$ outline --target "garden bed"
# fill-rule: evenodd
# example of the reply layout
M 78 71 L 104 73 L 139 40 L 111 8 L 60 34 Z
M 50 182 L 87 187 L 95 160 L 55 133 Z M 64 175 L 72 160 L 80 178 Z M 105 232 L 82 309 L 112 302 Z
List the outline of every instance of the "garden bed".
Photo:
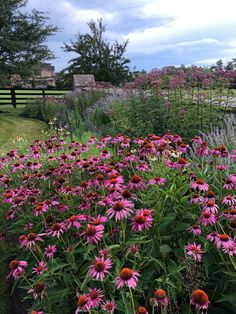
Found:
M 119 135 L 112 137 L 107 135 L 99 140 L 92 137 L 84 144 L 54 136 L 45 141 L 35 140 L 24 154 L 16 151 L 9 152 L 0 159 L 0 191 L 2 195 L 1 218 L 2 245 L 8 251 L 3 259 L 8 268 L 8 284 L 16 297 L 15 304 L 22 303 L 22 313 L 88 313 L 92 314 L 109 313 L 144 314 L 151 313 L 193 313 L 197 310 L 210 313 L 233 314 L 235 309 L 235 253 L 235 212 L 236 200 L 234 195 L 236 180 L 235 171 L 236 150 L 229 150 L 222 145 L 218 147 L 210 147 L 199 137 L 195 137 L 190 144 L 184 143 L 180 136 L 168 133 L 161 137 L 151 134 L 138 138 Z M 98 155 L 90 156 L 95 147 Z

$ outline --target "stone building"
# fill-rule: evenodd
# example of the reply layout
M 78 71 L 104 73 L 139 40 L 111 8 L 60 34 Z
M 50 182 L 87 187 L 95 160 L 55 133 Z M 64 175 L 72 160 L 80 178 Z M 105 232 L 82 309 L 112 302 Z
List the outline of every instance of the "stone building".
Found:
M 55 81 L 56 78 L 55 67 L 53 66 L 49 63 L 43 63 L 41 69 L 38 74 L 33 77 L 30 77 L 27 81 L 23 81 L 20 76 L 19 74 L 12 75 L 11 80 L 11 86 L 14 86 L 26 88 L 41 88 L 54 87 L 56 86 Z

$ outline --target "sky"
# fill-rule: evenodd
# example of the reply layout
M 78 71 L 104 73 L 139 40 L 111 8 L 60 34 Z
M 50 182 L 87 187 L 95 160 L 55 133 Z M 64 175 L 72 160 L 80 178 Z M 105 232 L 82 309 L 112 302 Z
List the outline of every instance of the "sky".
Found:
M 96 20 L 101 18 L 106 26 L 106 32 L 104 36 L 111 44 L 115 39 L 120 42 L 129 41 L 125 56 L 132 61 L 129 68 L 139 70 L 149 70 L 168 65 L 193 65 L 206 66 L 214 64 L 217 60 L 222 59 L 225 63 L 236 57 L 236 0 L 110 0 L 28 0 L 25 10 L 30 11 L 34 9 L 47 12 L 50 19 L 50 23 L 57 26 L 61 29 L 55 36 L 50 37 L 47 43 L 57 58 L 51 61 L 58 71 L 68 66 L 68 61 L 75 56 L 62 50 L 63 44 L 74 40 L 77 33 L 87 33 L 89 29 L 87 24 L 91 19 Z

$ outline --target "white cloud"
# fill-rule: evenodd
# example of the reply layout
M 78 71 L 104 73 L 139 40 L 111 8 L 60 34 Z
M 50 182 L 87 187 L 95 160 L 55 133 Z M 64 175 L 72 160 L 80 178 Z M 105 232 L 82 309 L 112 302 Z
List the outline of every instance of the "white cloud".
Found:
M 220 58 L 221 57 L 217 58 L 206 59 L 195 61 L 194 64 L 199 65 L 211 65 L 216 64 L 216 62 L 220 59 L 224 62 L 227 62 L 228 61 L 227 58 Z
M 125 35 L 125 38 L 129 38 L 132 52 L 143 53 L 149 46 L 152 53 L 159 51 L 159 47 L 166 47 L 168 49 L 171 44 L 176 41 L 183 42 L 188 42 L 187 47 L 191 42 L 195 45 L 198 41 L 199 44 L 204 44 L 204 37 L 214 34 L 212 40 L 216 42 L 220 40 L 224 41 L 224 35 L 227 36 L 227 30 L 231 30 L 236 29 L 236 21 L 235 17 L 236 5 L 236 0 L 225 0 L 224 2 L 217 0 L 155 0 L 143 7 L 140 13 L 143 17 L 150 18 L 157 17 L 155 18 L 172 17 L 172 19 L 166 25 L 158 27 L 147 28 L 141 31 L 135 32 L 130 32 Z M 232 35 L 235 39 L 236 35 Z
M 56 50 L 59 51 L 63 41 L 67 42 L 74 39 L 74 35 L 79 31 L 82 33 L 88 31 L 87 23 L 92 19 L 96 20 L 101 17 L 107 26 L 107 32 L 106 37 L 111 41 L 117 39 L 120 41 L 128 39 L 129 43 L 127 50 L 128 54 L 131 56 L 135 65 L 135 59 L 144 63 L 141 67 L 145 68 L 145 63 L 152 67 L 160 66 L 160 64 L 150 64 L 151 59 L 153 63 L 161 59 L 167 64 L 195 63 L 200 64 L 211 64 L 220 59 L 228 60 L 236 55 L 236 20 L 235 16 L 236 8 L 236 0 L 230 0 L 119 0 L 91 0 L 87 2 L 84 0 L 55 0 L 51 2 L 47 0 L 29 0 L 28 5 L 29 9 L 36 8 L 40 10 L 49 12 L 52 23 L 64 28 L 61 32 L 53 38 L 54 46 L 58 45 Z M 71 57 L 64 53 L 66 59 Z
M 107 12 L 103 10 L 96 9 L 82 9 L 73 5 L 71 2 L 67 1 L 63 1 L 62 3 L 62 7 L 64 8 L 68 18 L 70 23 L 79 23 L 83 22 L 87 23 L 88 22 L 92 19 L 96 20 L 100 18 L 102 18 L 106 21 L 110 22 L 114 19 L 114 14 Z

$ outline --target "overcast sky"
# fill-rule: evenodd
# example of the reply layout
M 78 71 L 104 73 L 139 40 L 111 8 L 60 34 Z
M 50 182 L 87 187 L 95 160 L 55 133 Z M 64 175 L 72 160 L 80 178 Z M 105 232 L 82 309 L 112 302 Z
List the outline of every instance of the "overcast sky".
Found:
M 52 24 L 59 26 L 61 30 L 58 34 L 50 38 L 48 44 L 57 58 L 52 61 L 58 71 L 66 67 L 68 60 L 74 56 L 62 51 L 63 42 L 68 43 L 75 38 L 77 32 L 83 33 L 88 31 L 87 23 L 92 19 L 96 20 L 101 17 L 106 25 L 107 32 L 105 36 L 111 43 L 116 39 L 121 42 L 127 39 L 129 40 L 126 55 L 131 61 L 131 68 L 135 67 L 139 70 L 143 69 L 148 70 L 166 65 L 192 65 L 210 65 L 221 59 L 226 61 L 236 57 L 236 0 L 51 0 L 28 0 L 26 10 L 37 9 L 43 11 L 47 11 Z

